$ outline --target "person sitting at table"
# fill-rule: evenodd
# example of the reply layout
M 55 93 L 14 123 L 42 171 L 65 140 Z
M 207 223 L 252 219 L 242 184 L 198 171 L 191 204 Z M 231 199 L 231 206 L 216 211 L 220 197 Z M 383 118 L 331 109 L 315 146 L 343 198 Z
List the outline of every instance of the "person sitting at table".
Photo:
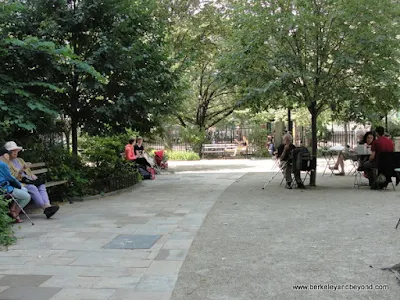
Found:
M 292 164 L 291 153 L 296 147 L 292 141 L 292 136 L 289 134 L 285 134 L 283 137 L 283 143 L 278 147 L 276 156 L 280 161 L 280 167 L 285 176 L 286 183 L 285 188 L 288 189 L 292 189 Z M 294 173 L 295 180 L 298 188 L 302 189 L 306 188 L 302 182 L 300 175 L 300 171 L 296 170 Z
M 8 164 L 10 158 L 10 154 L 8 150 L 3 147 L 0 150 L 0 186 L 4 192 L 13 196 L 21 207 L 23 208 L 31 201 L 31 197 L 26 188 L 21 186 L 23 185 L 10 173 L 10 170 Z M 21 210 L 13 200 L 10 205 L 9 210 L 8 216 L 15 220 L 16 223 L 23 223 L 19 216 Z
M 10 154 L 10 158 L 8 164 L 10 171 L 13 176 L 18 179 L 27 190 L 36 206 L 43 209 L 43 212 L 46 216 L 48 218 L 52 217 L 59 209 L 59 205 L 51 205 L 48 194 L 46 188 L 44 180 L 40 180 L 37 176 L 33 174 L 26 162 L 21 158 L 18 157 L 18 154 L 23 148 L 19 146 L 13 141 L 9 141 L 3 146 L 8 150 Z
M 377 158 L 379 153 L 384 152 L 394 152 L 394 145 L 393 141 L 388 138 L 384 135 L 384 128 L 380 126 L 376 128 L 377 139 L 371 143 L 371 154 L 368 159 L 362 166 L 366 174 L 369 181 L 369 185 L 370 185 L 372 189 L 375 181 L 374 171 L 377 167 Z
M 364 136 L 361 145 L 365 145 L 367 151 L 371 151 L 371 146 L 374 140 L 375 140 L 375 136 L 374 132 L 370 131 L 368 131 Z M 360 171 L 363 171 L 363 164 L 368 160 L 369 156 L 370 155 L 363 155 L 359 157 L 359 168 L 356 170 Z
M 334 166 L 330 167 L 331 170 L 339 170 L 339 173 L 334 174 L 338 176 L 345 176 L 344 161 L 349 160 L 356 161 L 358 160 L 358 156 L 357 152 L 353 149 L 350 149 L 348 145 L 347 147 L 346 145 L 345 150 L 339 152 L 337 160 Z M 359 139 L 358 144 L 361 145 L 365 144 L 364 140 L 367 134 L 363 135 L 361 133 L 358 137 Z

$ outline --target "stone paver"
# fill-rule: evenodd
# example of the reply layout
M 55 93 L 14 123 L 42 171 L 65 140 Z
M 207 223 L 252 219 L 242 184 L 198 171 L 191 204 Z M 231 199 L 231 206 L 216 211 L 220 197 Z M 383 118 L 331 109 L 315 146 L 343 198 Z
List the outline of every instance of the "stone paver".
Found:
M 137 292 L 136 290 L 132 289 L 118 289 L 112 296 L 109 300 L 121 300 L 132 299 L 134 300 L 138 299 L 143 300 L 169 300 L 171 296 L 171 292 Z
M 110 298 L 111 296 L 115 291 L 114 289 L 86 289 L 70 288 L 66 288 L 58 292 L 55 296 L 50 299 L 53 300 L 106 300 Z
M 4 275 L 0 280 L 0 286 L 21 287 L 36 287 L 40 286 L 43 282 L 47 281 L 51 276 L 37 275 Z
M 30 287 L 10 287 L 1 293 L 0 294 L 0 299 L 9 300 L 46 300 L 53 299 L 52 297 L 61 290 L 58 288 L 52 288 Z
M 41 215 L 31 215 L 35 227 L 26 222 L 14 228 L 19 239 L 8 251 L 0 251 L 0 299 L 60 300 L 91 299 L 169 300 L 180 269 L 195 236 L 208 212 L 225 189 L 243 175 L 241 172 L 227 175 L 213 174 L 209 176 L 171 175 L 159 175 L 155 181 L 146 181 L 132 192 L 102 199 L 63 205 L 58 214 L 48 221 Z M 136 238 L 133 242 L 128 239 L 132 236 Z

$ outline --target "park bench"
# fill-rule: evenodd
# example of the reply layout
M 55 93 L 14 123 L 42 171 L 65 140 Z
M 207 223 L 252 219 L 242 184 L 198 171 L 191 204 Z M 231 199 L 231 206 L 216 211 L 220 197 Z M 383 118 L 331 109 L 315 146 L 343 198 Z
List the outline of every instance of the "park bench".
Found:
M 237 144 L 231 144 L 203 144 L 202 147 L 202 154 L 215 154 L 220 155 L 224 158 L 227 154 L 230 155 L 235 155 L 237 152 L 242 153 L 247 153 L 247 147 L 239 146 L 239 150 Z
M 38 163 L 34 163 L 30 165 L 30 168 L 33 174 L 36 175 L 40 175 L 45 174 L 48 172 L 48 168 L 46 168 L 46 164 L 44 162 L 40 162 Z M 68 180 L 61 180 L 57 181 L 53 181 L 47 182 L 45 184 L 46 188 L 52 187 L 55 186 L 62 185 L 68 182 Z

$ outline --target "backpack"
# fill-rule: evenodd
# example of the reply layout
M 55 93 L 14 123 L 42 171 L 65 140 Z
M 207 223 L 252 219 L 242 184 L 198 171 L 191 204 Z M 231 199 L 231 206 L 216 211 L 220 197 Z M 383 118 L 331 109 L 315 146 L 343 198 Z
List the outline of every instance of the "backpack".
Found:
M 307 147 L 298 147 L 292 150 L 292 162 L 293 170 L 305 171 L 309 171 L 312 170 L 311 161 L 311 155 Z
M 140 166 L 139 166 L 138 170 L 141 175 L 143 179 L 151 179 L 152 177 L 151 173 L 147 171 L 147 170 Z

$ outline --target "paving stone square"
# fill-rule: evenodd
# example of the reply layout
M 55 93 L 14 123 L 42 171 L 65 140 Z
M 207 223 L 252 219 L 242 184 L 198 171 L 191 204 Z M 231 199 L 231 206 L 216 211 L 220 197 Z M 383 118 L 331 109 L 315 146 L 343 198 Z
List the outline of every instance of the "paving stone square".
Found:
M 106 249 L 149 249 L 163 236 L 161 235 L 120 235 L 115 238 L 108 244 L 103 247 Z
M 128 300 L 126 299 L 133 300 L 169 300 L 171 296 L 171 292 L 137 292 L 136 290 L 132 289 L 118 289 L 112 296 L 109 300 Z
M 135 290 L 139 292 L 172 292 L 173 289 L 177 278 L 176 279 L 176 276 L 169 275 L 171 276 L 149 275 L 144 275 L 139 282 L 136 287 Z
M 161 249 L 157 254 L 157 255 L 155 258 L 156 261 L 184 261 L 187 255 L 188 251 L 189 250 L 179 250 L 181 249 L 176 250 L 170 249 L 172 250 L 165 249 Z
M 4 275 L 0 280 L 0 286 L 21 287 L 37 287 L 39 286 L 46 281 L 51 278 L 51 276 L 41 275 Z
M 56 294 L 56 295 L 51 298 L 51 300 L 108 300 L 115 291 L 114 289 L 76 289 L 66 288 L 68 289 L 63 289 Z
M 0 299 L 5 300 L 46 300 L 53 299 L 51 298 L 62 289 L 59 288 L 52 288 L 32 287 L 11 287 L 0 293 Z

